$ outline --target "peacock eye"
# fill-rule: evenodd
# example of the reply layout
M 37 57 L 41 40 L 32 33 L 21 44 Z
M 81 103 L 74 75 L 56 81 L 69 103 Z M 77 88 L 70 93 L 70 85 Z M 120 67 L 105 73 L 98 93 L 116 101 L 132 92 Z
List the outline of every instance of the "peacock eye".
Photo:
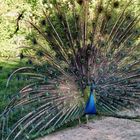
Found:
M 80 6 L 81 5 L 83 4 L 83 0 L 77 0 L 77 2 Z
M 118 8 L 119 6 L 119 2 L 117 1 L 116 0 L 113 4 L 114 9 L 115 8 Z
M 115 38 L 114 40 L 113 38 L 113 41 L 114 45 L 118 45 L 119 44 L 119 40 Z
M 109 13 L 107 16 L 106 14 L 106 19 L 109 20 L 111 19 L 111 15 Z
M 20 53 L 20 59 L 23 59 L 24 57 L 23 53 Z
M 78 21 L 79 19 L 79 15 L 75 15 L 76 20 Z
M 131 47 L 132 43 L 132 41 L 127 41 L 126 43 L 127 47 Z
M 33 64 L 32 60 L 29 59 L 26 63 L 30 65 Z
M 101 62 L 100 58 L 97 58 L 96 61 L 97 65 L 98 64 Z
M 62 20 L 63 18 L 63 16 L 62 15 L 58 15 L 59 20 Z
M 96 25 L 95 20 L 92 24 L 92 26 L 95 26 Z
M 98 9 L 98 13 L 101 13 L 103 10 L 103 6 L 99 6 Z
M 126 20 L 131 20 L 131 16 L 129 15 L 127 15 L 126 18 Z
M 87 54 L 90 54 L 91 50 L 87 50 Z
M 36 52 L 36 55 L 41 57 L 45 55 L 44 54 L 43 51 L 40 50 Z
M 46 20 L 44 18 L 41 22 L 41 25 L 45 26 L 46 24 Z
M 108 32 L 108 30 L 106 29 L 102 32 L 105 34 L 109 33 Z
M 84 58 L 82 58 L 81 61 L 81 63 L 84 63 Z
M 139 35 L 140 33 L 140 32 L 137 28 L 135 31 L 134 29 L 134 34 L 137 35 Z
M 37 42 L 36 38 L 32 38 L 34 39 L 31 39 L 32 42 L 35 46 L 37 43 Z

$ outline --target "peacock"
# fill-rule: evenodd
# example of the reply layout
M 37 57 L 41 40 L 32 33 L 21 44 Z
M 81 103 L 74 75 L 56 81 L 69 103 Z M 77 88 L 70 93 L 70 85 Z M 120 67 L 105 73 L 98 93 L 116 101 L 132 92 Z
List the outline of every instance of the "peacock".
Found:
M 27 22 L 28 26 L 31 30 L 30 35 L 26 37 L 28 44 L 23 48 L 24 50 L 20 55 L 20 59 L 28 59 L 28 65 L 17 69 L 8 77 L 7 86 L 8 86 L 12 77 L 17 74 L 25 76 L 29 83 L 22 88 L 15 94 L 11 97 L 9 103 L 0 116 L 0 122 L 1 140 L 29 140 L 34 139 L 38 136 L 44 136 L 60 128 L 66 124 L 75 120 L 80 120 L 82 116 L 95 115 L 108 115 L 117 116 L 123 113 L 123 112 L 136 109 L 140 107 L 140 24 L 140 10 L 138 5 L 138 1 L 130 0 L 47 0 L 42 1 L 42 15 L 37 17 L 37 20 L 31 17 Z

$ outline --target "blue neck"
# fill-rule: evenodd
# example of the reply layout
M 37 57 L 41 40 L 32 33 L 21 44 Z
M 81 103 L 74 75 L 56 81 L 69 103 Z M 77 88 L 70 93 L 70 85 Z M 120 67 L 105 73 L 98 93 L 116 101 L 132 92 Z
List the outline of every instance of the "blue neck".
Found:
M 85 114 L 96 114 L 96 110 L 95 103 L 94 95 L 92 94 L 94 94 L 94 90 L 92 88 L 90 91 L 90 95 L 86 104 L 85 110 Z

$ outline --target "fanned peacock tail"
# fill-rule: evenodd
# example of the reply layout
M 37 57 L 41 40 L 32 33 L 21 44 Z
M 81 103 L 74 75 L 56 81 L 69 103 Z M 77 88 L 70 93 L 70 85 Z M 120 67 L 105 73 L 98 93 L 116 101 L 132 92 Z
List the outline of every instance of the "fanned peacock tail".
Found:
M 7 84 L 15 73 L 20 73 L 28 75 L 31 80 L 32 78 L 32 83 L 21 89 L 11 100 L 9 104 L 1 115 L 1 124 L 2 140 L 19 140 L 32 139 L 32 135 L 45 135 L 55 130 L 68 122 L 76 119 L 85 114 L 84 110 L 89 93 L 85 92 L 86 87 L 93 82 L 96 84 L 95 92 L 96 94 L 96 105 L 97 113 L 116 114 L 121 111 L 140 107 L 140 53 L 140 27 L 140 9 L 135 10 L 136 3 L 132 0 L 125 1 L 107 0 L 101 0 L 97 1 L 91 0 L 72 0 L 64 2 L 58 1 L 49 1 L 43 10 L 43 15 L 44 15 L 39 23 L 34 23 L 32 19 L 28 21 L 33 30 L 32 36 L 28 37 L 33 43 L 26 47 L 26 53 L 24 57 L 29 58 L 30 63 L 34 62 L 34 67 L 24 67 L 19 69 L 12 73 L 8 80 Z M 19 115 L 15 121 L 14 117 L 17 113 Z

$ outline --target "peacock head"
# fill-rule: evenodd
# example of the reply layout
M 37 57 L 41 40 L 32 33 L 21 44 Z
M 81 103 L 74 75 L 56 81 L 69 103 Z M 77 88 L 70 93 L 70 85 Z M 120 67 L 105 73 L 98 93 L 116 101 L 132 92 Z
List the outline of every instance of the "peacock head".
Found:
M 95 93 L 93 92 L 96 88 L 96 86 L 95 81 L 91 81 L 93 82 L 88 83 L 86 87 L 85 88 L 83 93 L 85 94 L 83 95 L 90 95 L 90 93 Z
M 90 87 L 90 91 L 91 91 L 95 90 L 96 86 L 94 81 L 93 83 L 91 83 Z

